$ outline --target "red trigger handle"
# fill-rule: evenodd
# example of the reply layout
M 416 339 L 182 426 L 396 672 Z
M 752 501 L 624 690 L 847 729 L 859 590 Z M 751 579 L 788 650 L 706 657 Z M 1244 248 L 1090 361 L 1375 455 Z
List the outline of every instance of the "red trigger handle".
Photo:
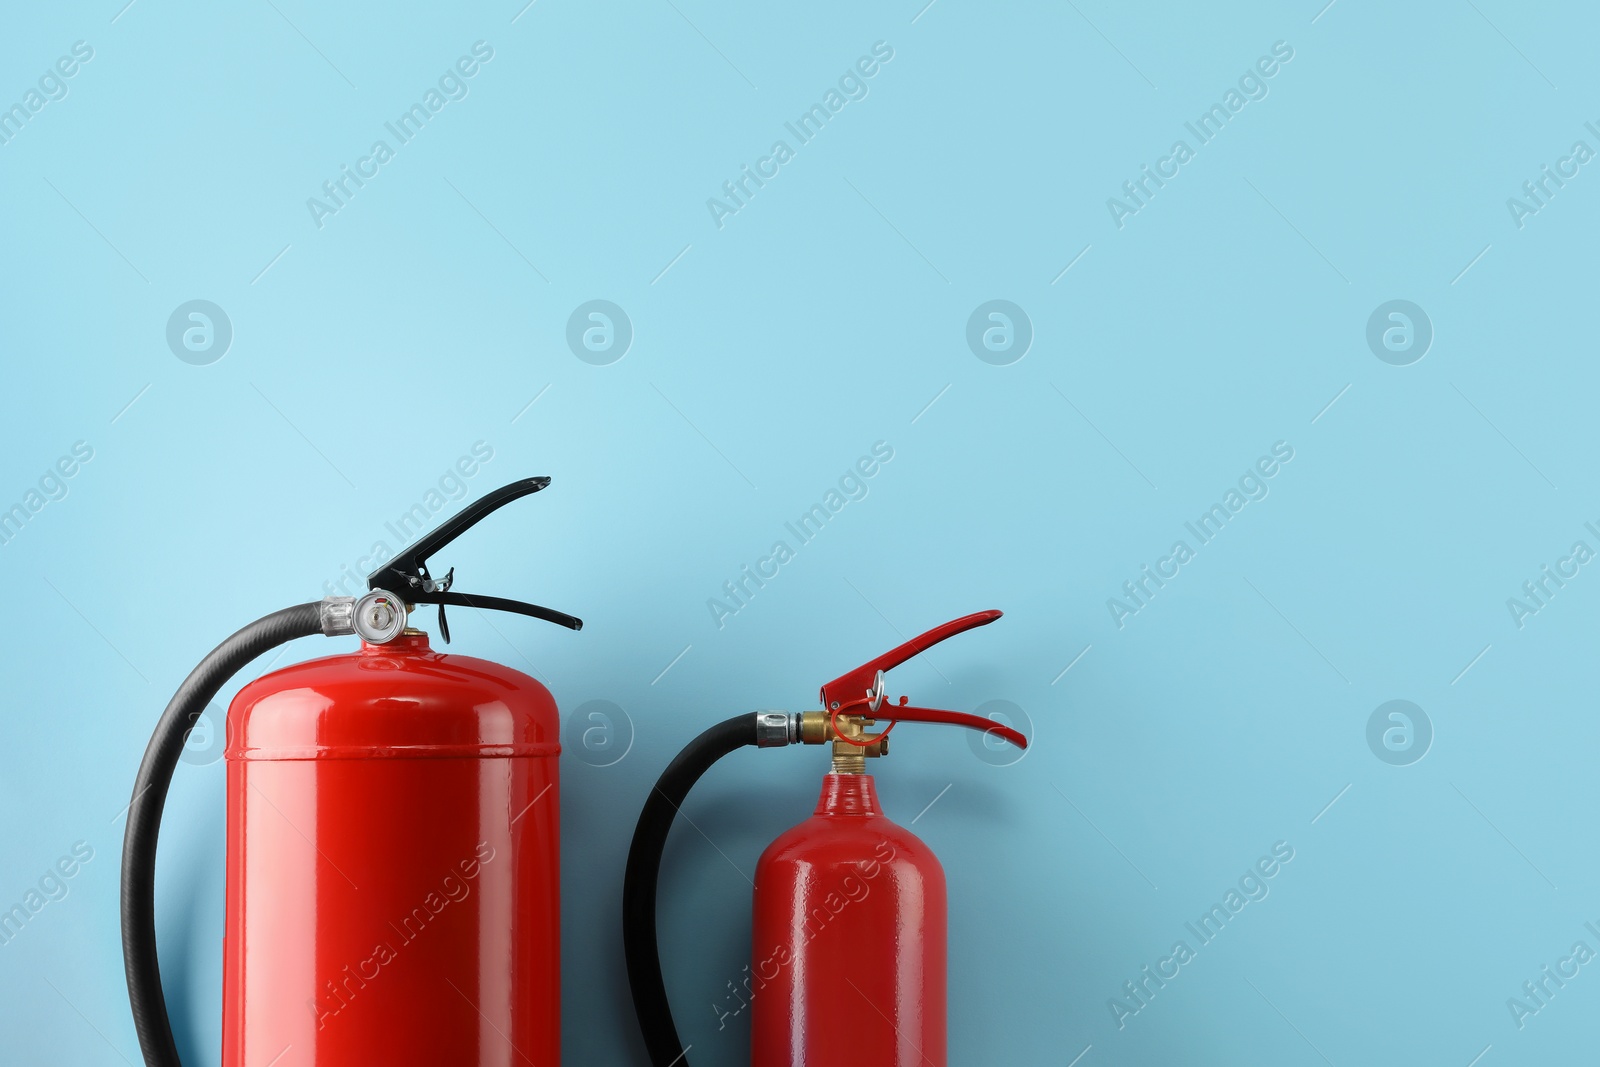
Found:
M 1003 616 L 1000 610 L 989 610 L 968 615 L 935 627 L 822 686 L 821 697 L 824 708 L 832 711 L 866 702 L 879 672 L 887 672 L 918 654 L 955 635 L 993 622 Z M 903 696 L 899 705 L 884 703 L 874 712 L 869 710 L 859 713 L 875 719 L 957 725 L 992 733 L 1024 749 L 1028 741 L 1021 734 L 992 720 L 969 714 L 905 705 Z
M 843 705 L 867 696 L 879 671 L 888 671 L 936 644 L 962 632 L 993 622 L 1001 617 L 1002 612 L 994 609 L 958 618 L 934 628 L 914 638 L 822 686 L 821 699 L 825 709 L 831 709 L 835 703 Z
M 1023 749 L 1027 749 L 1028 741 L 1021 733 L 996 721 L 976 715 L 951 711 L 885 703 L 872 717 L 876 719 L 894 722 L 905 721 L 962 726 L 992 734 Z

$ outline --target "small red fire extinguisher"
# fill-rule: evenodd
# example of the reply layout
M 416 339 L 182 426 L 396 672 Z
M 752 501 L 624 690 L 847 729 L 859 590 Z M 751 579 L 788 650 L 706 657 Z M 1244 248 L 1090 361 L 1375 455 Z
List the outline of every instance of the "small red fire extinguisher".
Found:
M 531 477 L 487 494 L 372 572 L 362 597 L 331 597 L 278 611 L 250 624 L 219 645 L 184 681 L 161 717 L 134 784 L 122 859 L 122 940 L 131 1005 L 143 1056 L 148 1067 L 179 1067 L 157 959 L 153 890 L 159 824 L 174 768 L 189 732 L 221 687 L 253 659 L 295 638 L 317 634 L 361 637 L 359 651 L 300 663 L 263 676 L 241 689 L 229 708 L 227 735 L 227 829 L 222 1061 L 224 1067 L 500 1065 L 527 1061 L 555 1066 L 560 1057 L 558 709 L 547 689 L 534 679 L 493 662 L 436 652 L 407 619 L 418 604 L 438 605 L 439 636 L 448 643 L 445 606 L 503 609 L 579 630 L 581 620 L 546 607 L 452 590 L 454 569 L 435 579 L 427 560 L 491 512 L 550 483 Z
M 635 1009 L 653 1067 L 689 1067 L 689 1058 L 674 1025 L 663 982 L 656 935 L 656 887 L 662 851 L 673 820 L 692 786 L 717 759 L 744 746 L 775 747 L 796 743 L 831 745 L 832 762 L 813 816 L 784 833 L 765 850 L 756 868 L 751 977 L 752 1067 L 946 1067 L 946 890 L 942 867 L 927 845 L 883 814 L 866 760 L 887 755 L 890 731 L 900 722 L 948 724 L 981 730 L 1025 749 L 1028 740 L 1011 728 L 974 715 L 885 702 L 884 673 L 946 638 L 1000 618 L 1000 611 L 985 611 L 948 621 L 821 687 L 823 710 L 800 713 L 764 712 L 734 717 L 704 732 L 680 753 L 659 779 L 641 813 L 629 854 L 624 887 L 624 944 Z

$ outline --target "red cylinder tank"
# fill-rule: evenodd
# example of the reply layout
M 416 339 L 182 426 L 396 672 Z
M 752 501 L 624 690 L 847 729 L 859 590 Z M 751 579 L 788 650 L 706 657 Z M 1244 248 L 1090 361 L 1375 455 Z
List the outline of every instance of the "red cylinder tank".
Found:
M 240 691 L 229 711 L 226 921 L 222 1063 L 227 1067 L 316 1067 L 559 1064 L 559 715 L 549 692 L 536 680 L 492 662 L 432 652 L 424 635 L 407 634 L 386 645 L 303 663 L 263 676 Z
M 938 860 L 921 840 L 883 815 L 871 775 L 827 774 L 814 815 L 774 840 L 759 860 L 755 882 L 752 978 L 752 1067 L 946 1067 L 947 906 L 944 873 Z

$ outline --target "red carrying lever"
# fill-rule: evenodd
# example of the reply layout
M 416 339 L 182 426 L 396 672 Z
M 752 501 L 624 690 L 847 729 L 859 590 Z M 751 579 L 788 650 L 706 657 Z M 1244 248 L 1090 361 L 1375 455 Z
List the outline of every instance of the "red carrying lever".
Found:
M 821 697 L 825 709 L 832 713 L 842 712 L 851 705 L 868 705 L 858 714 L 891 722 L 907 721 L 961 726 L 993 734 L 1021 748 L 1027 748 L 1027 739 L 1018 731 L 977 715 L 908 705 L 903 695 L 898 704 L 879 703 L 877 707 L 870 706 L 875 702 L 882 702 L 881 675 L 940 642 L 965 631 L 991 623 L 1003 615 L 999 610 L 989 610 L 968 615 L 943 624 L 924 633 L 822 686 Z

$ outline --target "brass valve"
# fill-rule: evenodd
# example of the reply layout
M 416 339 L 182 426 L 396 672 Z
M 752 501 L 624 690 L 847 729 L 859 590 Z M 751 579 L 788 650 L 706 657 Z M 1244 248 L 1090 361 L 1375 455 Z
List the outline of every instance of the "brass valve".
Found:
M 880 735 L 868 743 L 863 744 L 871 735 L 870 730 L 877 722 L 871 717 L 845 713 L 837 715 L 838 735 L 834 730 L 829 713 L 822 711 L 807 711 L 800 715 L 800 741 L 808 745 L 832 744 L 832 772 L 838 774 L 865 774 L 865 759 L 888 755 L 888 738 Z

